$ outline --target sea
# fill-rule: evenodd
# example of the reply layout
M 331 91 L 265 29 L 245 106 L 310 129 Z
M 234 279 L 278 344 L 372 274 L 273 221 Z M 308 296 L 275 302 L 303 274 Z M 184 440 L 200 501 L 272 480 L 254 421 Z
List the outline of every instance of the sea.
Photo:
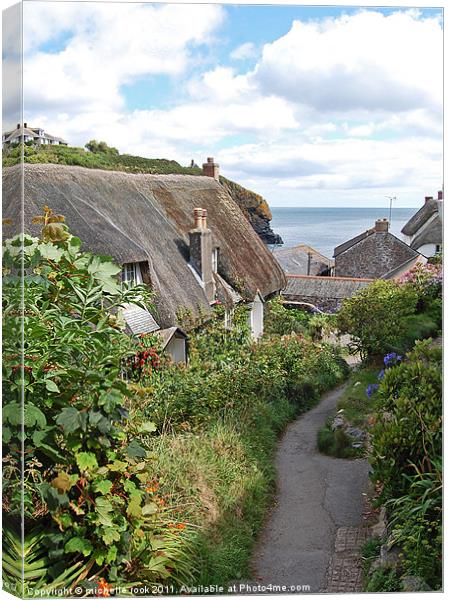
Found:
M 271 222 L 271 227 L 273 231 L 281 236 L 284 242 L 283 248 L 288 248 L 301 244 L 308 244 L 329 258 L 333 256 L 335 247 L 374 226 L 375 219 L 389 218 L 389 209 L 382 208 L 322 207 L 305 207 L 299 208 L 271 207 L 273 218 Z M 401 229 L 418 208 L 392 208 L 390 232 L 402 239 Z

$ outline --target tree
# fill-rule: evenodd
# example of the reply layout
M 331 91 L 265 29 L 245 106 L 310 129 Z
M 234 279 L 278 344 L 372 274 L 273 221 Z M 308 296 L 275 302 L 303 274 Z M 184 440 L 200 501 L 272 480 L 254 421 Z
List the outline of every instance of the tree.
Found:
M 337 323 L 340 330 L 344 333 L 348 333 L 354 336 L 353 351 L 361 354 L 363 358 L 380 356 L 392 349 L 404 333 L 406 325 L 405 317 L 414 314 L 418 299 L 416 292 L 409 286 L 386 280 L 377 280 L 372 283 L 352 297 L 344 300 L 341 309 L 338 314 Z
M 105 154 L 118 156 L 119 154 L 117 148 L 108 146 L 106 142 L 102 141 L 98 142 L 98 141 L 94 139 L 89 141 L 89 142 L 85 144 L 85 148 L 89 151 L 93 153 L 101 153 Z

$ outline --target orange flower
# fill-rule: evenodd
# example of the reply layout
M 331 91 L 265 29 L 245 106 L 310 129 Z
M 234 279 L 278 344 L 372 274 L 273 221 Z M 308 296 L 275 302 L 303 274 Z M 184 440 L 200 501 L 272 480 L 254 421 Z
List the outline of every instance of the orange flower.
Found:
M 186 524 L 184 523 L 178 523 L 176 526 L 176 528 L 182 530 L 186 528 Z
M 97 594 L 96 595 L 98 596 L 107 597 L 111 596 L 110 591 L 112 588 L 112 586 L 106 582 L 105 578 L 100 578 L 98 582 Z
M 147 485 L 146 490 L 148 493 L 152 493 L 156 492 L 159 486 L 159 485 L 157 482 L 152 484 Z

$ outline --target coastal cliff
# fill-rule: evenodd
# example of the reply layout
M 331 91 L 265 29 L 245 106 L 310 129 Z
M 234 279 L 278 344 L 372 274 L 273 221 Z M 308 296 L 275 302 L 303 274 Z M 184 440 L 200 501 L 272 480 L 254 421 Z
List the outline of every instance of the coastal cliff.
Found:
M 109 148 L 106 144 L 104 151 L 89 152 L 82 148 L 66 146 L 44 146 L 36 147 L 25 145 L 24 150 L 24 163 L 52 163 L 112 171 L 122 171 L 129 173 L 164 175 L 180 174 L 185 175 L 203 175 L 202 171 L 198 166 L 184 167 L 177 162 L 172 160 L 147 158 L 118 153 L 114 148 Z M 258 194 L 247 189 L 232 181 L 220 176 L 219 181 L 232 198 L 236 202 L 251 225 L 262 241 L 266 244 L 283 244 L 282 239 L 272 231 L 270 224 L 272 217 L 270 209 L 265 199 Z M 3 154 L 3 167 L 12 166 L 20 162 L 21 150 L 18 146 Z
M 249 221 L 254 230 L 266 244 L 283 244 L 282 238 L 271 229 L 270 221 L 272 220 L 272 215 L 267 201 L 260 195 L 222 176 L 220 176 L 220 182 L 225 188 L 229 194 L 239 206 Z

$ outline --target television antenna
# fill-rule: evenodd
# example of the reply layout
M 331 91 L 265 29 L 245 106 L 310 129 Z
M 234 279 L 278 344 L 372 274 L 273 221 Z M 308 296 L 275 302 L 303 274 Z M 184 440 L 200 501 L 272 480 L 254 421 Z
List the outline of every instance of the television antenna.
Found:
M 392 207 L 393 201 L 397 200 L 397 197 L 395 196 L 386 196 L 387 200 L 388 198 L 390 202 L 389 207 L 389 223 L 391 227 L 392 215 Z

